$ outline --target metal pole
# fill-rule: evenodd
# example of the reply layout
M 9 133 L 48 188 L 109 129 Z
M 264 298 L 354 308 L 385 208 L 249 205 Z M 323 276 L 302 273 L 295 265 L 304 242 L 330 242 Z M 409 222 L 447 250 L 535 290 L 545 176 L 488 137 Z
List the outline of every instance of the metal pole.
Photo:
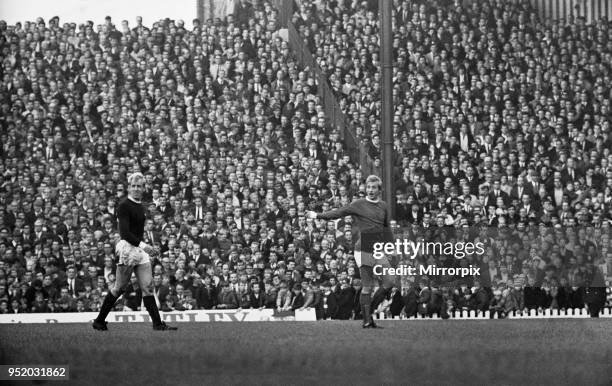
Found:
M 390 207 L 391 218 L 395 218 L 395 194 L 393 180 L 393 117 L 394 113 L 392 96 L 393 97 L 392 73 L 393 69 L 392 32 L 392 0 L 379 0 L 379 4 L 381 35 L 381 51 L 380 55 L 382 64 L 381 91 L 382 110 L 381 115 L 382 147 L 382 177 L 384 189 L 384 199 Z
M 200 21 L 201 24 L 199 25 L 203 26 L 205 24 L 204 11 L 204 0 L 197 0 L 197 11 L 196 9 L 197 16 L 196 16 Z

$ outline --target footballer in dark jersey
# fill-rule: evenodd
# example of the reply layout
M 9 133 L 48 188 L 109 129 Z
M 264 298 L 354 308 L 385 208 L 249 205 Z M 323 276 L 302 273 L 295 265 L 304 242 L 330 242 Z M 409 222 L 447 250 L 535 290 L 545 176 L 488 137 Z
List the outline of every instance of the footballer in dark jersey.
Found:
M 356 200 L 344 207 L 322 213 L 310 211 L 306 213 L 309 218 L 330 220 L 352 215 L 354 225 L 359 231 L 355 246 L 355 260 L 359 268 L 362 284 L 362 291 L 360 297 L 360 302 L 363 318 L 363 328 L 376 328 L 371 312 L 378 307 L 395 283 L 395 277 L 384 275 L 378 277 L 383 282 L 373 298 L 371 294 L 378 278 L 374 273 L 373 265 L 390 266 L 387 257 L 376 261 L 373 256 L 372 239 L 378 237 L 380 241 L 385 241 L 390 234 L 389 226 L 390 216 L 387 204 L 380 199 L 382 183 L 381 179 L 375 175 L 370 175 L 366 180 L 366 198 Z
M 176 327 L 170 327 L 162 321 L 159 312 L 152 290 L 152 273 L 150 257 L 159 254 L 158 250 L 152 246 L 144 243 L 143 239 L 145 219 L 145 210 L 141 200 L 144 188 L 145 178 L 141 173 L 134 173 L 128 177 L 128 196 L 120 204 L 117 211 L 119 226 L 119 234 L 122 239 L 116 243 L 115 250 L 118 261 L 116 273 L 116 281 L 114 287 L 110 289 L 102 305 L 98 316 L 93 323 L 93 328 L 97 330 L 107 330 L 106 318 L 118 298 L 125 290 L 130 281 L 131 275 L 135 273 L 143 294 L 143 302 L 152 320 L 154 330 L 176 330 Z

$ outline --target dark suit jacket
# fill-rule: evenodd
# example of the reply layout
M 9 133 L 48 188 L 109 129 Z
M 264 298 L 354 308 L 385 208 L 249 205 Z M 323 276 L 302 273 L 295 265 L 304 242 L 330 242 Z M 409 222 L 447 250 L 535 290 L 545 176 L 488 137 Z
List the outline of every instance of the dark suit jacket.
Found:
M 298 309 L 304 305 L 304 296 L 301 292 L 299 293 L 293 297 L 292 304 L 292 310 Z
M 500 189 L 499 193 L 499 197 L 501 197 L 505 205 L 509 205 L 510 203 L 510 196 L 505 192 Z M 497 197 L 492 189 L 490 193 L 489 192 L 489 196 L 490 202 L 489 200 L 489 205 L 496 205 L 498 195 Z
M 207 250 L 212 251 L 212 249 L 219 249 L 220 245 L 218 239 L 214 236 L 209 239 L 205 237 L 202 237 L 199 242 L 200 245 L 202 250 L 205 249 L 209 249 Z
M 337 302 L 338 310 L 337 308 L 336 318 L 344 320 L 350 319 L 353 309 L 354 304 L 353 303 L 355 295 L 355 290 L 352 286 L 339 291 L 337 298 Z
M 570 304 L 570 297 L 571 287 L 558 287 L 558 290 L 556 298 L 557 300 L 557 305 L 559 309 L 564 309 L 569 308 Z
M 407 221 L 407 217 L 408 211 L 412 208 L 408 208 L 407 204 L 397 204 L 396 207 L 396 217 L 397 221 L 401 224 L 405 223 Z
M 151 231 L 152 235 L 153 238 L 151 239 L 148 231 L 145 231 L 143 235 L 143 239 L 146 240 L 144 241 L 150 245 L 155 245 L 153 244 L 158 243 L 162 240 L 161 239 L 159 232 L 153 231 Z
M 538 182 L 538 186 L 537 190 L 536 187 L 534 183 L 533 182 L 529 182 L 528 185 L 530 189 L 533 193 L 534 195 L 538 195 L 539 190 L 540 186 L 544 185 L 541 183 L 543 182 Z M 545 184 L 544 186 L 546 186 Z
M 255 46 L 250 40 L 251 39 L 246 39 L 248 40 L 245 40 L 242 46 L 242 49 L 249 58 L 255 58 L 257 52 Z
M 510 196 L 511 200 L 516 199 L 517 199 L 521 200 L 522 196 L 527 195 L 533 196 L 533 192 L 531 191 L 531 187 L 529 184 L 525 184 L 524 186 L 523 184 L 523 189 L 520 195 L 519 196 L 518 186 L 515 186 L 512 188 Z
M 495 206 L 495 198 L 490 195 L 486 195 L 488 196 L 484 196 L 484 200 L 483 205 L 484 209 L 487 210 L 489 206 Z M 478 197 L 479 202 L 480 201 L 480 197 Z
M 260 308 L 265 306 L 266 301 L 266 297 L 264 292 L 260 290 L 258 298 L 256 297 L 254 293 L 250 292 L 249 295 L 249 300 L 248 305 L 252 308 Z
M 362 315 L 361 312 L 360 296 L 361 296 L 362 289 L 361 288 L 358 290 L 354 290 L 353 307 L 354 315 L 354 319 L 360 319 Z
M 395 10 L 395 18 L 397 25 L 404 25 L 411 20 L 413 12 L 409 9 L 404 9 L 400 7 Z
M 405 313 L 407 317 L 411 317 L 416 316 L 418 308 L 418 302 L 419 296 L 416 287 L 413 287 L 408 289 L 407 293 L 403 297 L 403 302 L 405 309 Z
M 79 292 L 85 291 L 85 288 L 83 280 L 78 277 L 74 279 L 74 285 L 73 292 L 70 292 L 70 290 L 69 283 L 67 278 L 61 283 L 60 287 L 65 287 L 69 288 L 69 293 L 74 297 L 78 297 Z
M 31 235 L 31 239 L 30 241 L 35 244 L 38 243 L 44 244 L 53 237 L 52 236 L 51 234 L 47 232 L 42 232 L 39 234 L 32 232 Z
M 169 287 L 165 285 L 160 285 L 160 287 L 158 288 L 154 288 L 154 293 L 157 293 L 158 301 L 159 299 L 160 304 L 163 304 L 168 296 L 170 292 L 170 291 Z
M 271 211 L 266 214 L 266 217 L 267 221 L 273 224 L 275 223 L 276 219 L 283 218 L 285 214 L 283 210 L 282 209 L 278 209 L 275 213 Z
M 571 308 L 584 308 L 585 302 L 585 289 L 584 287 L 580 287 L 575 290 L 572 289 L 574 288 L 569 288 L 569 302 L 568 306 Z
M 524 295 L 524 305 L 526 309 L 536 309 L 543 306 L 543 290 L 539 287 L 534 287 L 526 286 L 523 291 Z
M 196 261 L 196 267 L 202 264 L 204 265 L 208 265 L 212 263 L 211 259 L 207 256 L 201 253 L 200 254 L 197 260 Z
M 125 303 L 126 307 L 127 307 L 136 312 L 140 306 L 142 302 L 142 291 L 139 287 L 135 288 L 130 283 L 126 288 L 124 295 Z
M 539 208 L 537 204 L 533 203 L 531 203 L 528 208 L 524 205 L 520 205 L 519 210 L 522 208 L 526 210 L 527 212 L 527 216 L 532 215 L 538 216 L 539 212 Z
M 394 295 L 391 298 L 390 311 L 392 316 L 399 316 L 404 306 L 403 299 L 400 292 L 396 291 Z
M 199 218 L 196 217 L 196 212 L 197 214 L 196 208 L 197 210 L 196 206 L 193 206 L 189 209 L 190 213 L 193 213 L 194 217 L 196 220 L 203 219 L 206 213 L 207 209 L 203 204 L 200 208 L 201 208 L 201 217 Z
M 419 209 L 416 214 L 414 214 L 411 208 L 406 215 L 406 217 L 407 221 L 413 224 L 416 223 L 420 223 L 423 217 L 423 215 L 422 210 Z
M 478 194 L 479 180 L 478 176 L 474 175 L 473 177 L 472 175 L 471 181 L 466 177 L 467 183 L 470 187 L 470 192 L 473 194 Z
M 15 225 L 16 219 L 15 213 L 14 213 L 7 210 L 4 213 L 4 224 L 8 226 L 11 230 L 13 229 Z
M 479 153 L 483 153 L 490 154 L 495 146 L 495 144 L 488 144 L 488 149 L 487 151 L 487 146 L 484 144 L 479 146 Z
M 322 309 L 321 317 L 324 319 L 333 318 L 331 319 L 336 319 L 339 307 L 335 292 L 330 292 L 328 295 L 322 294 L 321 299 L 320 305 Z
M 465 178 L 465 173 L 461 170 L 457 170 L 456 174 L 455 172 L 454 174 L 452 170 L 450 170 L 449 175 L 453 180 L 456 184 L 460 179 Z
M 182 189 L 183 197 L 189 201 L 193 200 L 193 190 L 191 185 L 189 185 Z
M 574 168 L 573 179 L 568 170 L 569 169 L 564 169 L 561 173 L 561 180 L 564 187 L 569 182 L 575 182 L 577 181 L 579 177 L 584 175 L 581 171 L 576 168 Z
M 204 285 L 201 285 L 196 288 L 195 294 L 195 298 L 197 305 L 199 309 L 212 309 L 216 305 L 217 297 L 217 292 L 216 288 L 212 285 L 208 287 Z
M 484 288 L 480 288 L 473 294 L 470 300 L 470 308 L 474 310 L 478 310 L 483 311 L 487 310 L 489 306 L 489 296 L 487 292 Z
M 239 307 L 239 300 L 235 291 L 233 290 L 229 290 L 225 292 L 221 291 L 217 296 L 218 302 L 218 308 L 227 309 L 234 309 Z

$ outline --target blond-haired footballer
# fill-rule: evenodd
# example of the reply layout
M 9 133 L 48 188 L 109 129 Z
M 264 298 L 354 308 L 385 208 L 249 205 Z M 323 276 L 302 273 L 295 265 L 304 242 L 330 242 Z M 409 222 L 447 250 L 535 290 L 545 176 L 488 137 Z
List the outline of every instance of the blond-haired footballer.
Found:
M 363 319 L 363 328 L 377 328 L 370 311 L 375 309 L 381 303 L 394 284 L 394 278 L 387 275 L 381 276 L 382 282 L 379 289 L 372 299 L 371 293 L 377 281 L 373 268 L 377 264 L 384 266 L 390 266 L 389 261 L 386 257 L 376 261 L 373 256 L 372 242 L 377 241 L 385 242 L 391 235 L 389 226 L 390 216 L 387 204 L 380 199 L 382 184 L 381 179 L 375 175 L 370 175 L 366 180 L 366 198 L 356 200 L 344 207 L 319 214 L 313 211 L 307 211 L 307 217 L 315 219 L 335 219 L 347 216 L 352 216 L 354 226 L 358 228 L 359 235 L 355 243 L 355 259 L 359 268 L 362 284 L 362 291 L 360 297 L 360 303 Z
M 114 286 L 108 293 L 104 300 L 98 316 L 93 323 L 93 328 L 97 330 L 107 330 L 106 318 L 118 298 L 125 290 L 130 281 L 131 274 L 135 273 L 143 294 L 143 302 L 152 320 L 154 330 L 176 330 L 176 327 L 170 327 L 161 320 L 158 308 L 153 295 L 152 276 L 150 257 L 158 254 L 158 250 L 152 246 L 143 242 L 145 219 L 145 209 L 141 202 L 146 178 L 140 173 L 132 173 L 128 179 L 128 197 L 121 201 L 117 210 L 119 225 L 119 234 L 122 239 L 116 243 L 115 250 L 118 261 L 116 272 L 116 281 Z

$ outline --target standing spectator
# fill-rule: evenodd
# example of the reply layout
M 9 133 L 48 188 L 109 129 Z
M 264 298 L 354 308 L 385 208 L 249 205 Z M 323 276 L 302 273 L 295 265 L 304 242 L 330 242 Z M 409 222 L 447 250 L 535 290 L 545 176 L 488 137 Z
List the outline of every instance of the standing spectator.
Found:
M 323 319 L 340 319 L 339 314 L 339 310 L 338 301 L 335 293 L 331 291 L 331 286 L 329 282 L 325 282 L 321 285 L 322 291 L 321 307 L 320 318 Z M 348 319 L 347 317 L 343 319 Z

